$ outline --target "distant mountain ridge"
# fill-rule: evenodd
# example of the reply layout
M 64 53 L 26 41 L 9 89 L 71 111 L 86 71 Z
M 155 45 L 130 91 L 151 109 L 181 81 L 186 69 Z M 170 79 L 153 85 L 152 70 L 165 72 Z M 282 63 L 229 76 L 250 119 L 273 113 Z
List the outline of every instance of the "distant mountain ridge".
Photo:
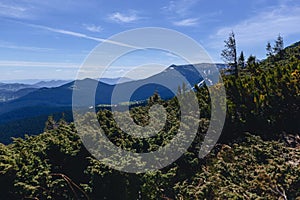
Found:
M 12 91 L 12 92 L 27 88 L 36 88 L 35 86 L 27 84 L 17 83 L 1 83 L 0 86 L 0 90 Z
M 73 82 L 70 80 L 43 80 L 37 82 L 33 84 L 17 83 L 4 83 L 0 82 L 0 102 L 4 102 L 14 100 L 26 95 L 41 88 L 52 88 L 59 87 L 68 83 Z M 123 78 L 101 78 L 100 81 L 107 84 L 112 85 L 128 82 L 134 80 L 125 77 Z M 28 82 L 31 82 L 35 80 L 33 80 L 28 80 Z M 27 80 L 23 80 L 24 83 Z
M 102 78 L 98 79 L 98 81 L 111 85 L 112 85 L 128 82 L 133 81 L 135 80 L 125 77 L 120 77 L 116 78 Z
M 34 84 L 14 83 L 0 83 L 0 102 L 4 102 L 9 101 L 16 99 L 17 99 L 30 93 L 39 89 L 39 88 L 48 87 L 46 88 L 58 87 L 67 83 L 71 81 L 61 80 L 52 80 L 50 81 L 41 81 Z
M 178 90 L 178 86 L 182 86 L 183 82 L 190 86 L 190 90 L 196 84 L 202 83 L 203 79 L 198 71 L 202 70 L 205 76 L 214 73 L 209 68 L 216 65 L 212 64 L 197 64 L 195 65 L 172 65 L 163 71 L 157 74 L 142 80 L 133 80 L 125 79 L 125 82 L 120 79 L 109 80 L 112 81 L 117 81 L 121 80 L 121 84 L 110 84 L 92 79 L 88 79 L 73 81 L 57 87 L 47 88 L 34 88 L 28 93 L 16 99 L 0 103 L 0 134 L 2 132 L 1 127 L 6 124 L 15 122 L 22 123 L 22 121 L 31 118 L 36 118 L 39 116 L 48 116 L 52 114 L 65 112 L 66 113 L 71 113 L 72 109 L 72 98 L 73 90 L 81 90 L 83 93 L 96 85 L 95 102 L 96 105 L 106 104 L 117 104 L 130 101 L 131 102 L 145 101 L 156 92 L 160 95 L 162 99 L 168 99 L 174 97 Z M 220 64 L 216 64 L 217 68 L 222 69 L 226 68 L 226 65 Z M 115 89 L 118 91 L 114 93 L 116 98 L 112 100 L 111 98 Z M 45 84 L 41 82 L 35 85 L 37 87 Z M 132 96 L 128 97 L 129 92 L 132 91 Z M 90 104 L 84 106 L 95 106 Z M 84 94 L 82 98 L 87 98 Z M 58 83 L 57 81 L 52 83 Z
M 45 87 L 50 88 L 54 87 L 58 87 L 68 83 L 72 81 L 69 80 L 53 80 L 49 81 L 40 81 L 32 85 L 39 88 Z

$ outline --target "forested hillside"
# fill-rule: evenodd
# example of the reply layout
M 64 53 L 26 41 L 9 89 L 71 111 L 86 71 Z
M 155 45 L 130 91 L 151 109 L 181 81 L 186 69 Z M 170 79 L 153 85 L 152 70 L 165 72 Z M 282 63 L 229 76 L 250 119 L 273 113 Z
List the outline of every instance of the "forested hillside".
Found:
M 15 139 L 11 145 L 0 145 L 0 199 L 260 199 L 300 199 L 300 120 L 300 43 L 296 43 L 259 63 L 254 59 L 250 57 L 246 66 L 240 69 L 238 75 L 223 75 L 227 96 L 227 114 L 225 126 L 220 139 L 211 153 L 201 160 L 198 155 L 202 140 L 209 124 L 211 106 L 207 87 L 195 87 L 201 112 L 199 129 L 196 138 L 186 153 L 175 162 L 167 167 L 154 172 L 134 174 L 120 172 L 109 168 L 97 160 L 86 150 L 77 134 L 73 123 L 69 124 L 62 120 L 57 122 L 50 117 L 46 123 L 45 132 L 37 136 L 30 136 L 23 139 Z M 157 135 L 149 138 L 139 139 L 130 136 L 120 130 L 112 117 L 112 111 L 102 110 L 97 114 L 100 125 L 110 140 L 116 145 L 126 150 L 137 152 L 151 152 L 162 146 L 166 145 L 177 133 L 179 118 L 178 98 L 182 98 L 180 94 L 175 98 L 164 101 L 155 93 L 145 106 L 136 107 L 131 109 L 131 115 L 136 122 L 142 125 L 147 124 L 149 119 L 148 112 L 150 106 L 157 103 L 164 106 L 167 111 L 167 123 Z M 199 119 L 191 118 L 187 123 L 182 125 L 189 130 L 189 123 L 198 123 Z M 127 118 L 120 112 L 120 117 Z M 86 120 L 90 119 L 87 113 Z

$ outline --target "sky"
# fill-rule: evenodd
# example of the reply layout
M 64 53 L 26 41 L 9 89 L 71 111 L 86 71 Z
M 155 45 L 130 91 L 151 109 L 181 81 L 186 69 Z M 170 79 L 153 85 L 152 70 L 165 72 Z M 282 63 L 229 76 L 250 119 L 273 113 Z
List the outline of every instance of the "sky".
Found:
M 223 62 L 219 54 L 224 47 L 224 40 L 228 38 L 229 32 L 234 31 L 236 38 L 238 52 L 243 51 L 247 58 L 250 54 L 256 55 L 259 60 L 265 58 L 265 46 L 269 40 L 272 45 L 279 34 L 283 36 L 285 47 L 300 40 L 300 1 L 282 0 L 253 0 L 249 1 L 231 0 L 176 0 L 172 1 L 164 0 L 143 1 L 139 0 L 122 1 L 110 0 L 90 0 L 86 1 L 80 0 L 0 0 L 0 82 L 11 80 L 30 79 L 75 79 L 78 71 L 91 51 L 105 40 L 116 34 L 136 28 L 151 27 L 160 27 L 175 30 L 192 38 L 202 46 L 215 63 Z M 136 52 L 115 62 L 116 67 L 104 76 L 109 77 L 115 77 L 124 76 L 124 71 L 129 70 L 138 65 L 153 63 L 166 67 L 172 64 L 183 64 L 184 60 L 167 52 L 149 50 L 145 52 Z

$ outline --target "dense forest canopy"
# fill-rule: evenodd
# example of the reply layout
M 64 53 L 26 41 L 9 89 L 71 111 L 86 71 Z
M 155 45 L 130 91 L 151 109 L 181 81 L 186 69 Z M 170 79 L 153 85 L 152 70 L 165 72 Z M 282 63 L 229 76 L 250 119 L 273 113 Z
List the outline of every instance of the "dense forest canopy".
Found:
M 200 87 L 194 86 L 201 112 L 200 119 L 191 118 L 189 123 L 200 123 L 196 137 L 188 150 L 174 163 L 160 170 L 145 173 L 131 174 L 111 169 L 99 161 L 87 151 L 77 134 L 73 123 L 68 123 L 63 119 L 58 121 L 49 116 L 44 133 L 37 136 L 28 136 L 24 139 L 17 138 L 9 145 L 0 145 L 0 199 L 7 199 L 255 199 L 259 198 L 268 199 L 295 199 L 300 197 L 300 150 L 299 146 L 300 116 L 300 42 L 283 49 L 274 49 L 264 61 L 257 62 L 255 58 L 250 57 L 244 67 L 238 69 L 238 73 L 223 75 L 227 96 L 227 114 L 225 126 L 221 137 L 212 152 L 203 159 L 198 158 L 198 153 L 209 123 L 211 106 L 207 86 Z M 151 105 L 158 104 L 164 106 L 167 111 L 167 122 L 161 131 L 155 136 L 142 139 L 135 138 L 121 131 L 112 117 L 112 112 L 108 110 L 100 110 L 97 114 L 100 125 L 110 141 L 123 149 L 134 152 L 151 152 L 168 143 L 177 133 L 179 117 L 178 97 L 164 101 L 156 94 L 149 99 L 147 105 L 132 108 L 130 112 L 132 118 L 141 125 L 147 125 L 149 118 L 148 111 Z M 97 135 L 89 134 L 90 141 L 97 141 Z M 246 59 L 234 59 L 234 66 Z M 123 164 L 129 160 L 120 158 L 119 163 Z M 182 125 L 188 130 L 189 124 Z M 89 113 L 85 121 L 89 121 Z M 120 113 L 120 117 L 127 118 Z

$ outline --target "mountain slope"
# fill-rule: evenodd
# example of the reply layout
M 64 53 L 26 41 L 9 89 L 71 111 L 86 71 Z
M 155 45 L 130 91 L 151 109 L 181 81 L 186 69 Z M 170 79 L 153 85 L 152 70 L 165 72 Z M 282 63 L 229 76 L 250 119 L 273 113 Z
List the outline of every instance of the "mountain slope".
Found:
M 32 85 L 27 84 L 15 83 L 11 83 L 5 84 L 7 83 L 4 83 L 0 84 L 0 90 L 12 91 L 14 92 L 22 89 L 29 88 L 39 88 Z
M 71 112 L 72 106 L 72 94 L 73 90 L 78 90 L 84 93 L 94 86 L 96 85 L 95 101 L 96 105 L 107 104 L 117 104 L 125 102 L 145 101 L 156 92 L 159 94 L 162 99 L 168 99 L 174 97 L 178 90 L 178 86 L 182 86 L 183 83 L 190 84 L 189 89 L 203 80 L 202 76 L 199 74 L 198 70 L 204 70 L 204 75 L 208 76 L 213 73 L 208 68 L 212 66 L 209 64 L 198 64 L 196 65 L 172 65 L 162 72 L 148 78 L 140 80 L 125 82 L 115 85 L 111 85 L 91 79 L 87 79 L 75 81 L 65 84 L 59 87 L 51 88 L 41 88 L 31 92 L 26 95 L 14 100 L 7 102 L 0 103 L 0 125 L 10 124 L 14 124 L 15 121 L 22 122 L 22 119 L 34 118 L 40 116 L 43 118 L 48 115 L 64 112 Z M 218 64 L 218 68 L 224 68 L 225 65 Z M 115 99 L 111 99 L 113 92 L 115 92 Z M 131 90 L 133 92 L 131 96 L 128 96 Z M 95 105 L 85 105 L 89 107 Z M 4 131 L 0 128 L 0 133 Z M 84 99 L 87 95 L 83 95 Z M 28 126 L 34 126 L 29 124 L 28 124 Z
M 77 85 L 83 85 L 82 91 L 87 90 L 92 86 L 98 84 L 96 95 L 96 104 L 110 104 L 112 92 L 116 87 L 118 90 L 118 98 L 112 103 L 117 104 L 128 100 L 125 97 L 129 90 L 138 89 L 131 98 L 131 101 L 138 101 L 147 99 L 156 92 L 158 92 L 162 98 L 166 99 L 174 96 L 171 90 L 176 93 L 179 85 L 181 87 L 183 82 L 187 82 L 183 79 L 185 78 L 191 86 L 198 83 L 202 80 L 202 77 L 192 65 L 177 66 L 173 65 L 162 72 L 146 79 L 127 82 L 116 85 L 110 85 L 90 79 L 85 79 L 77 82 Z M 0 115 L 10 111 L 24 107 L 41 105 L 46 106 L 72 106 L 72 93 L 75 81 L 74 81 L 58 87 L 52 88 L 42 88 L 32 92 L 31 93 L 20 98 L 12 101 L 0 104 Z M 207 64 L 194 65 L 199 68 L 210 67 Z M 161 86 L 160 83 L 163 85 L 167 85 L 168 88 Z
M 69 80 L 52 80 L 48 81 L 41 81 L 34 84 L 32 86 L 40 88 L 45 87 L 50 88 L 54 87 L 58 87 L 68 83 L 72 81 Z
M 37 83 L 33 84 L 15 83 L 0 83 L 0 102 L 5 102 L 17 99 L 26 95 L 30 93 L 39 89 L 39 88 L 48 87 L 46 88 L 58 87 L 65 84 L 70 82 L 71 81 L 59 80 L 54 80 L 50 81 L 41 81 Z

